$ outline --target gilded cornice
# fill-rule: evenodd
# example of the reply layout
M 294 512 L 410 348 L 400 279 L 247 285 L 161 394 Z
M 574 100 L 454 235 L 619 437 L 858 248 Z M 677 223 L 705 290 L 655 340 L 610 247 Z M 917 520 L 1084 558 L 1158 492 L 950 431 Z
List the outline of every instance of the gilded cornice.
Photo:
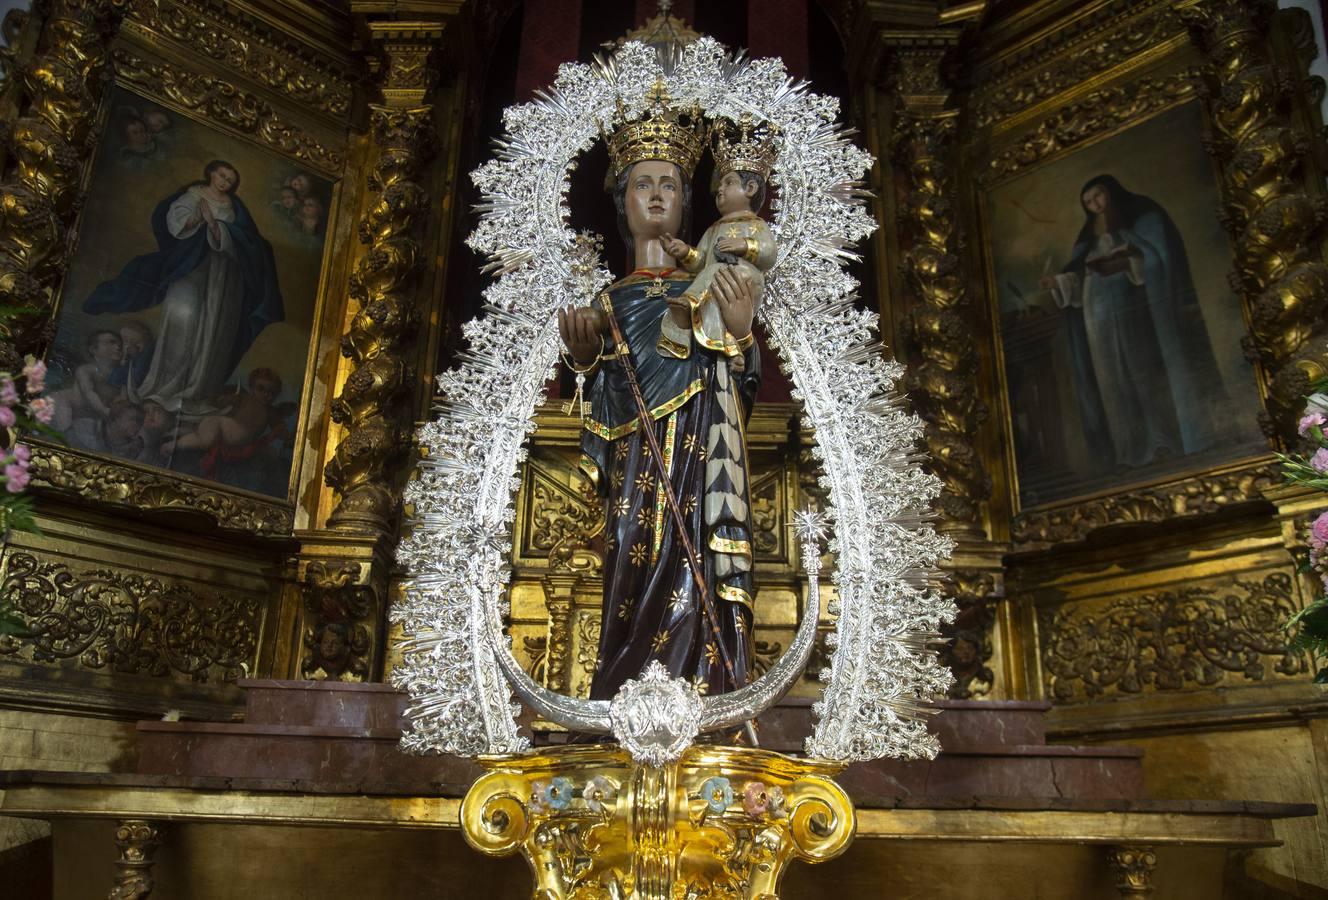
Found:
M 345 160 L 341 147 L 331 147 L 294 122 L 283 112 L 255 93 L 236 87 L 228 78 L 189 70 L 173 63 L 145 59 L 127 46 L 113 52 L 113 61 L 119 78 L 124 82 L 185 109 L 202 113 L 213 123 L 252 137 L 278 151 L 302 161 L 334 177 L 340 174 Z
M 32 485 L 77 497 L 81 500 L 116 505 L 141 511 L 184 511 L 205 517 L 220 528 L 262 536 L 290 534 L 293 525 L 293 513 L 288 504 L 238 493 L 231 493 L 185 479 L 172 472 L 131 466 L 86 455 L 76 450 L 38 445 L 31 461 Z
M 1197 69 L 1187 69 L 1167 75 L 1144 79 L 1091 92 L 1076 102 L 1063 106 L 1016 142 L 991 159 L 978 174 L 978 181 L 984 187 L 988 187 L 1079 143 L 1111 132 L 1132 121 L 1176 105 L 1194 96 L 1199 74 Z
M 1029 510 L 1016 515 L 1012 523 L 1012 538 L 1017 550 L 1041 549 L 1053 545 L 1082 540 L 1096 530 L 1110 526 L 1158 523 L 1210 514 L 1238 504 L 1263 500 L 1265 490 L 1281 482 L 1280 466 L 1272 461 L 1256 465 L 1182 479 L 1140 489 L 1049 508 Z
M 1044 103 L 1068 91 L 1087 85 L 1098 86 L 1119 70 L 1141 66 L 1185 44 L 1186 29 L 1170 4 L 1153 0 L 1116 0 L 1089 10 L 978 66 L 971 105 L 974 126 L 1004 129 L 1038 112 Z
M 333 56 L 325 44 L 320 53 L 304 41 L 309 29 L 285 30 L 244 12 L 235 3 L 220 4 L 206 0 L 133 0 L 130 16 L 125 25 L 126 33 L 148 44 L 175 43 L 183 49 L 217 65 L 231 75 L 260 84 L 299 104 L 302 109 L 343 123 L 351 115 L 353 86 L 348 74 L 355 71 L 353 58 L 348 54 L 349 43 Z

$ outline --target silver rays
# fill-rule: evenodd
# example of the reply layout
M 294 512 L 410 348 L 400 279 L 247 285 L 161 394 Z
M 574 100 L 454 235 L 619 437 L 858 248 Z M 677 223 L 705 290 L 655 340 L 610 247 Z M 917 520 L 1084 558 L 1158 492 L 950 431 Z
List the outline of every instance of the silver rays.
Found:
M 931 588 L 933 571 L 951 548 L 924 520 L 940 485 L 917 466 L 921 422 L 903 410 L 894 391 L 902 370 L 873 344 L 877 319 L 853 305 L 856 282 L 843 268 L 855 245 L 875 230 L 859 185 L 873 162 L 837 123 L 838 103 L 788 79 L 781 61 L 733 59 L 713 40 L 701 39 L 663 69 L 653 50 L 633 43 L 594 65 L 566 64 L 549 92 L 504 112 L 507 134 L 494 158 L 472 174 L 482 193 L 481 220 L 468 243 L 488 258 L 497 280 L 485 291 L 486 314 L 463 327 L 471 349 L 456 368 L 439 377 L 439 416 L 418 435 L 427 454 L 406 494 L 416 514 L 398 557 L 411 576 L 392 615 L 409 637 L 393 681 L 412 695 L 412 730 L 402 739 L 406 749 L 473 755 L 521 751 L 527 743 L 516 729 L 512 687 L 547 718 L 612 730 L 611 710 L 548 692 L 520 671 L 500 630 L 518 466 L 558 350 L 554 312 L 563 305 L 588 303 L 612 278 L 602 262 L 568 227 L 567 173 L 607 126 L 642 109 L 647 90 L 661 77 L 677 103 L 698 103 L 710 116 L 749 113 L 779 125 L 786 141 L 775 174 L 775 232 L 781 256 L 768 278 L 761 316 L 817 437 L 814 451 L 824 468 L 838 596 L 831 665 L 820 675 L 826 686 L 807 752 L 834 760 L 933 755 L 938 748 L 925 730 L 923 704 L 948 685 L 949 675 L 926 646 L 954 605 Z M 809 653 L 817 619 L 810 605 L 795 642 L 768 675 L 735 693 L 702 699 L 698 730 L 752 717 L 796 681 Z M 814 542 L 803 563 L 820 565 Z M 641 753 L 660 752 L 647 740 Z

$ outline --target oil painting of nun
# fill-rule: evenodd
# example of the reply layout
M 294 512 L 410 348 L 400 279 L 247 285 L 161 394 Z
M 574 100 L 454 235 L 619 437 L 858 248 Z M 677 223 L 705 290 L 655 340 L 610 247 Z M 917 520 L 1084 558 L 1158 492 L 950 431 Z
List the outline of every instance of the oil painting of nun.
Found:
M 332 192 L 330 183 L 274 154 L 118 88 L 112 116 L 96 160 L 78 246 L 61 300 L 56 333 L 48 363 L 59 399 L 56 425 L 73 447 L 273 496 L 287 496 L 323 253 L 323 234 L 301 229 L 283 200 L 288 193 L 324 210 Z M 148 148 L 140 133 L 154 135 Z
M 1267 448 L 1257 424 L 1259 401 L 1253 372 L 1239 348 L 1245 325 L 1241 305 L 1225 281 L 1232 253 L 1216 217 L 1219 200 L 1211 162 L 1198 141 L 1197 109 L 1190 104 L 997 186 L 988 196 L 992 259 L 1000 307 L 1002 340 L 1020 503 L 1024 507 L 1145 483 L 1264 452 Z

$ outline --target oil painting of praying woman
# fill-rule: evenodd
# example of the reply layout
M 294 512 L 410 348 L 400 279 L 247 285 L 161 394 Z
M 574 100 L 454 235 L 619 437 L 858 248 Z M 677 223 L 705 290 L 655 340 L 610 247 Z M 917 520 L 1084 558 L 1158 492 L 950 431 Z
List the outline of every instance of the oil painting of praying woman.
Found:
M 323 237 L 295 230 L 273 186 L 290 180 L 288 164 L 275 155 L 182 117 L 173 127 L 171 155 L 155 162 L 152 171 L 122 166 L 122 152 L 110 130 L 101 148 L 49 362 L 64 402 L 60 423 L 72 446 L 273 496 L 287 495 L 323 250 Z M 314 202 L 330 189 L 325 180 L 301 171 L 298 184 Z M 153 112 L 147 101 L 136 97 L 132 106 L 146 122 Z
M 1231 247 L 1214 212 L 1219 204 L 1215 177 L 1201 145 L 1187 137 L 1201 131 L 1196 107 L 1189 104 L 999 185 L 988 196 L 991 247 L 1019 501 L 1027 507 L 1170 477 L 1267 452 L 1258 424 L 1260 402 L 1253 371 L 1241 353 L 1244 314 L 1224 275 L 1231 267 Z

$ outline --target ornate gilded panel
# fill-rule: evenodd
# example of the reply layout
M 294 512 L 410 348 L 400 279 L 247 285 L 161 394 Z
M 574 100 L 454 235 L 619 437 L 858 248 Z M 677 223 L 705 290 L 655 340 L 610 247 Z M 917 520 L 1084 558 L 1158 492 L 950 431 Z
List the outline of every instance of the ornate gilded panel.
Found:
M 1303 653 L 1289 651 L 1283 624 L 1298 608 L 1290 575 L 1282 571 L 1261 575 L 1255 573 L 1092 601 L 1045 606 L 1037 610 L 1042 677 L 1046 696 L 1058 704 L 1075 704 L 1162 692 L 1189 691 L 1302 677 L 1309 672 L 1309 660 Z
M 199 682 L 231 682 L 254 671 L 263 609 L 258 597 L 236 593 L 215 593 L 164 577 L 107 567 L 86 568 L 61 561 L 43 561 L 37 554 L 19 550 L 7 556 L 0 598 L 26 622 L 26 633 L 0 636 L 0 659 L 57 665 L 70 665 L 107 674 L 130 674 Z

